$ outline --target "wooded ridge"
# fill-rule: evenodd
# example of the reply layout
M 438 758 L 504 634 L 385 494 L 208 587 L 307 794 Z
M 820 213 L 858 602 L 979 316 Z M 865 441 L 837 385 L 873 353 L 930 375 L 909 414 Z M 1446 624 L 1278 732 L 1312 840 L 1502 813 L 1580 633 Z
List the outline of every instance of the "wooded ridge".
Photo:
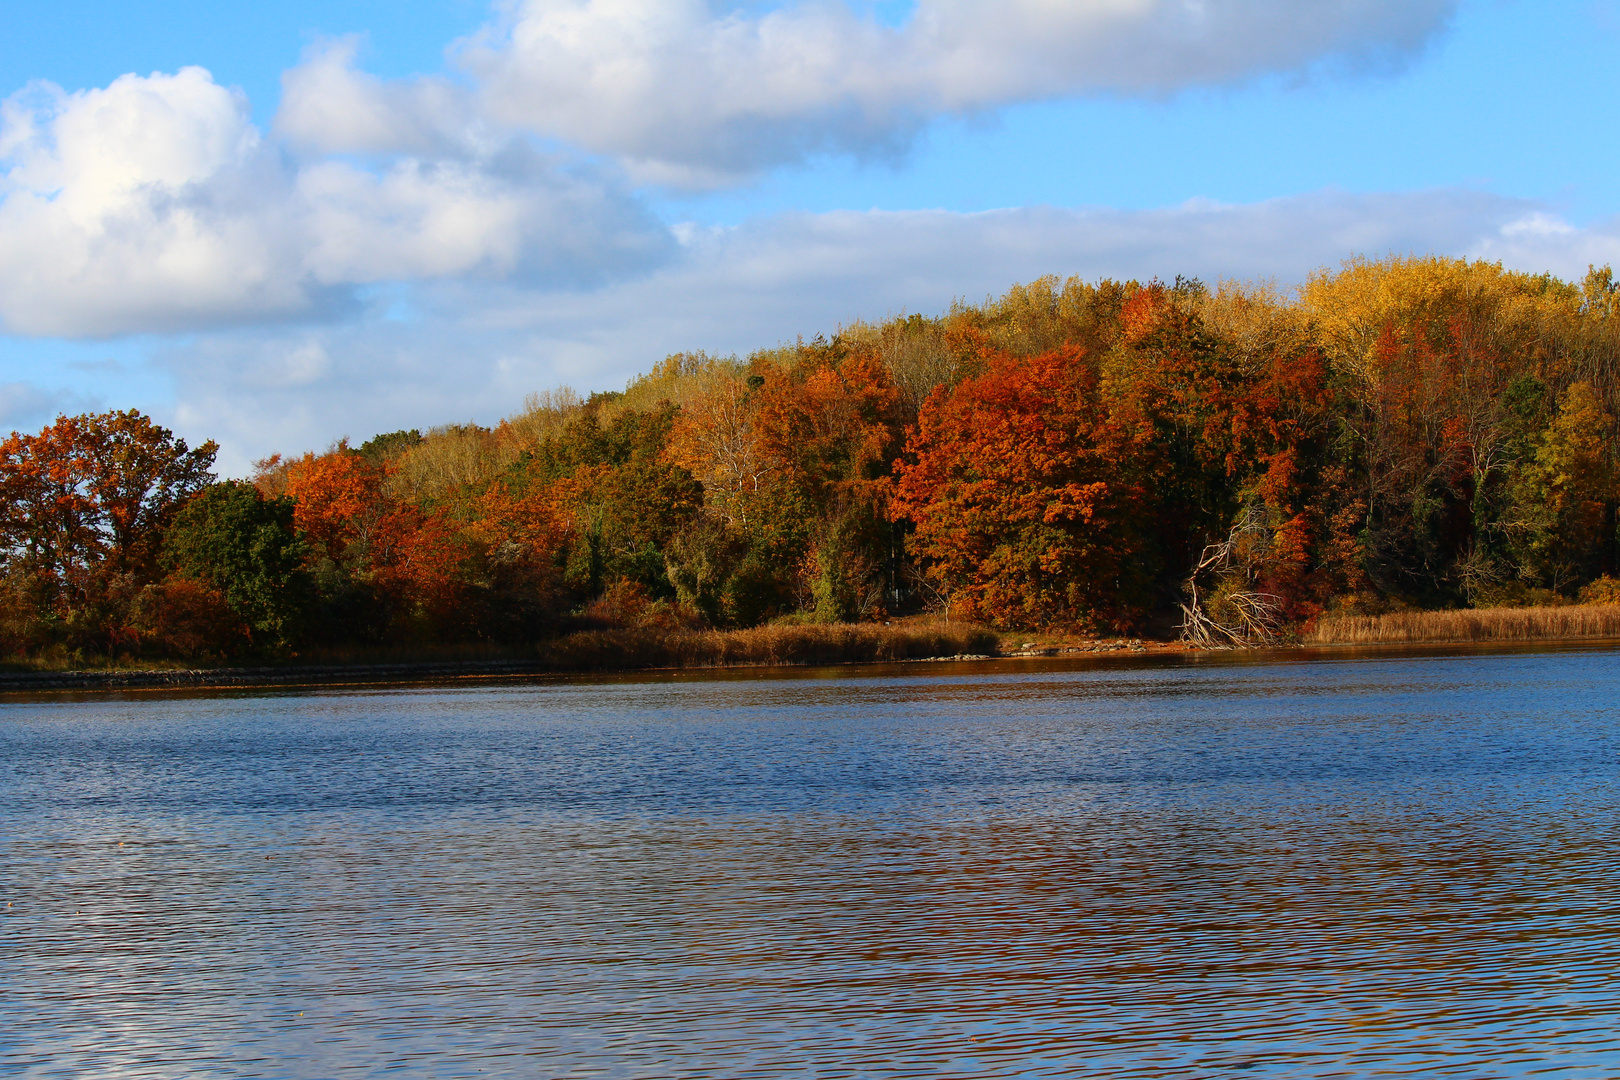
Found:
M 1002 629 L 1171 636 L 1216 646 L 1309 638 L 1320 620 L 1408 611 L 1620 601 L 1616 572 L 1620 390 L 1620 293 L 1608 267 L 1575 284 L 1483 263 L 1433 257 L 1351 261 L 1288 294 L 1263 286 L 1038 280 L 981 305 L 958 304 L 940 317 L 903 316 L 739 358 L 676 353 L 617 393 L 539 393 L 502 423 L 400 431 L 298 457 L 263 460 L 250 480 L 216 480 L 213 442 L 194 448 L 134 410 L 68 417 L 0 446 L 0 652 L 18 661 L 314 655 L 335 648 L 535 643 L 578 631 L 686 633 L 772 624 L 881 622 L 927 610 Z

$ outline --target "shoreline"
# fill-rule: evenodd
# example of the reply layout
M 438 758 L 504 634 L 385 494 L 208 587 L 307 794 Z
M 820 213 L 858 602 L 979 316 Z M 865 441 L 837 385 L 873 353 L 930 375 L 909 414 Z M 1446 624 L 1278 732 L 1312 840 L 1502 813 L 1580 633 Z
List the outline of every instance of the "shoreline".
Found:
M 53 691 L 87 691 L 222 689 L 284 689 L 349 686 L 400 686 L 533 678 L 736 673 L 750 670 L 791 672 L 817 668 L 989 662 L 1018 660 L 1055 661 L 1169 658 L 1220 658 L 1261 662 L 1296 657 L 1304 661 L 1361 655 L 1516 653 L 1573 647 L 1620 647 L 1620 637 L 1568 636 L 1521 640 L 1451 640 L 1362 642 L 1311 642 L 1250 648 L 1206 649 L 1175 642 L 1100 642 L 1092 646 L 1063 646 L 1020 651 L 897 658 L 780 660 L 698 664 L 563 666 L 539 660 L 468 660 L 378 663 L 245 666 L 179 669 L 102 669 L 0 672 L 0 695 Z
M 1472 644 L 1607 639 L 1620 638 L 1620 604 L 1572 604 L 1547 607 L 1509 607 L 1395 612 L 1378 615 L 1339 615 L 1323 617 L 1301 644 L 1324 645 L 1435 644 L 1450 642 Z
M 0 694 L 35 690 L 95 690 L 276 687 L 281 686 L 388 685 L 544 676 L 618 675 L 657 672 L 704 672 L 904 664 L 956 663 L 1022 659 L 1059 659 L 1076 656 L 1171 654 L 1193 652 L 1179 642 L 1125 643 L 1102 642 L 1090 647 L 1064 646 L 1027 651 L 833 660 L 822 658 L 763 660 L 689 664 L 563 666 L 540 660 L 466 660 L 378 663 L 240 666 L 211 668 L 90 669 L 53 671 L 0 671 Z

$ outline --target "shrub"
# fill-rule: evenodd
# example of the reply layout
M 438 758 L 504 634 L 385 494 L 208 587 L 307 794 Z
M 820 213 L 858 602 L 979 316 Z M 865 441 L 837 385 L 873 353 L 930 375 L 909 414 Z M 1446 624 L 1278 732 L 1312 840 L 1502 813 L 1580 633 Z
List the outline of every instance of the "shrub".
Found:
M 162 582 L 146 586 L 135 598 L 130 608 L 130 628 L 138 633 L 141 651 L 179 658 L 208 658 L 229 656 L 242 651 L 250 642 L 248 627 L 231 609 L 222 593 L 206 584 L 183 577 L 172 576 Z
M 1582 588 L 1579 593 L 1579 603 L 1590 605 L 1605 605 L 1620 604 L 1620 581 L 1608 575 L 1603 575 Z

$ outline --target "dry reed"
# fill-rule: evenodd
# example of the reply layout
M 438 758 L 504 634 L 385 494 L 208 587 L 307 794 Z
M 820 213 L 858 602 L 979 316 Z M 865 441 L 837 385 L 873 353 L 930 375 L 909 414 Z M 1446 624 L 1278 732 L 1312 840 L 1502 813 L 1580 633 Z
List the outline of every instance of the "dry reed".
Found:
M 1620 638 L 1620 605 L 1583 605 L 1559 607 L 1507 608 L 1394 613 L 1378 616 L 1353 616 L 1323 617 L 1306 640 L 1314 644 L 1353 644 L 1524 641 L 1563 639 Z
M 882 627 L 873 624 L 783 625 L 724 631 L 685 630 L 647 627 L 578 631 L 528 645 L 486 643 L 357 645 L 316 648 L 282 658 L 238 658 L 223 664 L 198 666 L 196 661 L 56 655 L 11 658 L 0 662 L 0 682 L 53 674 L 94 679 L 102 675 L 176 672 L 196 677 L 192 681 L 209 683 L 209 672 L 308 675 L 318 681 L 345 676 L 402 680 L 458 674 L 565 672 L 789 665 L 826 665 L 998 654 L 999 639 L 994 632 L 965 623 Z
M 591 631 L 572 634 L 540 645 L 539 658 L 547 667 L 564 670 L 720 667 L 766 665 L 809 665 L 890 661 L 960 655 L 988 655 L 997 652 L 997 638 L 992 632 L 973 626 L 896 627 L 860 624 L 770 626 L 728 631 L 664 631 L 645 628 Z

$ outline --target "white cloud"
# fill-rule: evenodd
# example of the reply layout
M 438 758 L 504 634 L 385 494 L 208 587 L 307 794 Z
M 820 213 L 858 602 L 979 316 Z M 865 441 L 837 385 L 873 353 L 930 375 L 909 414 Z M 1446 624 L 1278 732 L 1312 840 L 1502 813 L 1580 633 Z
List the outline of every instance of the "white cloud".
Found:
M 1267 0 L 921 0 L 904 27 L 883 27 L 838 0 L 719 11 L 703 0 L 521 0 L 503 25 L 460 50 L 481 89 L 437 77 L 385 82 L 356 69 L 354 38 L 320 43 L 284 79 L 284 101 L 268 136 L 253 125 L 245 98 L 195 66 L 172 74 L 125 75 L 106 87 L 69 93 L 40 82 L 0 103 L 0 328 L 18 335 L 90 338 L 329 319 L 356 312 L 368 285 L 463 278 L 576 288 L 646 271 L 668 258 L 678 244 L 672 230 L 600 170 L 513 132 L 513 125 L 627 161 L 643 178 L 716 183 L 814 149 L 892 147 L 929 119 L 1041 96 L 1092 92 L 1153 93 L 1309 66 L 1325 57 L 1356 58 L 1414 50 L 1441 23 L 1453 0 L 1327 0 L 1307 6 Z
M 318 300 L 298 269 L 298 255 L 280 200 L 265 201 L 260 193 L 274 182 L 242 96 L 218 85 L 201 68 L 187 68 L 174 75 L 123 76 L 105 88 L 70 94 L 40 83 L 6 101 L 0 114 L 0 153 L 9 167 L 0 178 L 0 314 L 8 330 L 66 336 L 95 336 L 130 330 L 171 330 L 243 316 L 262 317 L 307 310 Z
M 360 42 L 354 37 L 323 42 L 308 51 L 300 64 L 282 76 L 283 95 L 275 118 L 275 132 L 302 152 L 320 154 L 410 154 L 422 156 L 467 156 L 475 152 L 482 141 L 468 92 L 443 78 L 424 77 L 408 80 L 385 81 L 358 70 L 354 62 Z
M 648 180 L 703 185 L 825 150 L 891 150 L 935 117 L 987 111 L 1018 102 L 1088 94 L 1165 95 L 1190 87 L 1232 85 L 1268 73 L 1306 74 L 1323 64 L 1356 67 L 1397 63 L 1423 47 L 1446 24 L 1456 0 L 968 0 L 919 0 L 904 26 L 889 28 L 834 0 L 799 0 L 758 13 L 699 0 L 518 0 L 502 21 L 462 46 L 459 60 L 481 82 L 486 107 L 492 117 L 627 160 Z
M 1517 267 L 1580 276 L 1590 251 L 1620 252 L 1613 228 L 1560 230 L 1539 206 L 1464 189 L 1407 194 L 1355 195 L 1332 191 L 1235 207 L 1202 201 L 1151 211 L 1038 207 L 969 214 L 939 211 L 785 214 L 733 228 L 686 228 L 682 255 L 652 273 L 587 291 L 557 292 L 508 283 L 474 284 L 450 278 L 377 299 L 364 320 L 333 326 L 214 335 L 166 350 L 159 361 L 178 386 L 177 426 L 190 438 L 217 437 L 224 445 L 223 467 L 244 469 L 252 457 L 324 446 L 344 434 L 360 440 L 381 431 L 474 419 L 488 424 L 516 410 L 527 392 L 566 383 L 582 390 L 616 388 L 672 351 L 741 352 L 834 330 L 855 318 L 877 320 L 905 311 L 939 313 L 957 296 L 974 302 L 1045 273 L 1116 278 L 1231 277 L 1294 282 L 1351 254 L 1441 253 L 1501 256 Z M 1503 246 L 1538 220 L 1542 247 L 1510 254 Z
M 514 141 L 461 149 L 451 157 L 397 156 L 369 167 L 338 158 L 299 159 L 261 138 L 241 94 L 218 85 L 199 67 L 171 75 L 123 76 L 107 87 L 69 94 L 47 84 L 34 85 L 0 105 L 0 321 L 12 333 L 73 337 L 187 331 L 223 325 L 315 317 L 353 305 L 356 286 L 450 275 L 525 275 L 567 286 L 656 264 L 674 245 L 667 229 L 602 178 Z
M 1500 262 L 1511 267 L 1531 272 L 1550 272 L 1566 280 L 1580 281 L 1589 266 L 1620 265 L 1620 220 L 1613 219 L 1583 228 L 1578 228 L 1555 216 L 1538 210 L 1517 217 L 1493 233 L 1483 237 L 1467 251 L 1470 256 Z

